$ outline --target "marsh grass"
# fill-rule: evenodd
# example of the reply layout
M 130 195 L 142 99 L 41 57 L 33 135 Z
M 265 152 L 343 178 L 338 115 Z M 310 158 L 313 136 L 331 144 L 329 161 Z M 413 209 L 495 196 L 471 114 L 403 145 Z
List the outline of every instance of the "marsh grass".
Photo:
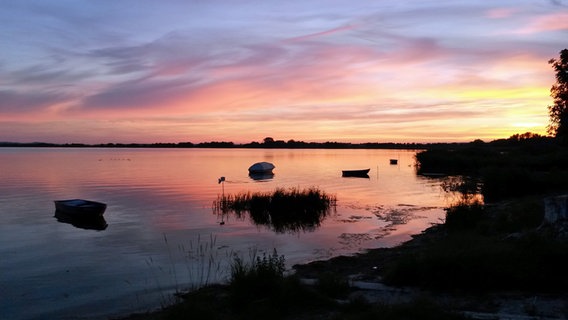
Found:
M 331 304 L 329 300 L 322 295 L 302 284 L 298 278 L 292 275 L 285 276 L 285 261 L 284 256 L 278 255 L 276 249 L 270 254 L 259 255 L 256 250 L 251 250 L 248 262 L 241 257 L 235 256 L 231 266 L 231 277 L 229 283 L 229 298 L 231 307 L 236 313 L 245 314 L 249 317 L 262 319 L 267 317 L 276 318 L 308 308 L 318 307 Z
M 235 256 L 231 266 L 230 289 L 234 298 L 236 307 L 246 301 L 252 301 L 265 298 L 272 294 L 276 294 L 281 288 L 284 280 L 285 262 L 284 257 L 277 254 L 275 249 L 271 255 L 262 254 L 262 257 L 258 255 L 256 250 L 252 250 L 249 263 L 239 256 Z
M 248 212 L 251 219 L 254 224 L 268 226 L 278 233 L 288 232 L 311 231 L 319 227 L 325 218 L 336 207 L 336 198 L 314 187 L 305 189 L 293 188 L 286 189 L 279 188 L 272 192 L 245 192 L 233 195 L 220 195 L 213 205 L 213 211 L 218 215 L 226 215 L 232 211 L 239 218 L 244 218 Z
M 164 307 L 179 301 L 176 297 L 181 295 L 188 291 L 193 291 L 227 279 L 228 274 L 228 270 L 232 253 L 228 252 L 223 253 L 217 246 L 217 241 L 216 236 L 210 234 L 208 238 L 204 238 L 198 235 L 194 242 L 192 239 L 187 245 L 181 244 L 177 245 L 177 250 L 173 249 L 169 239 L 165 233 L 163 239 L 167 254 L 168 263 L 160 263 L 150 255 L 145 261 L 151 272 L 156 286 L 161 295 L 160 300 L 160 304 Z M 173 289 L 174 295 L 169 294 Z
M 184 255 L 187 274 L 187 282 L 192 283 L 192 290 L 206 286 L 212 283 L 217 283 L 227 275 L 227 266 L 232 252 L 228 252 L 224 256 L 218 248 L 216 236 L 210 234 L 207 240 L 202 239 L 201 235 L 198 235 L 196 241 L 190 241 L 188 247 L 182 244 L 178 246 L 179 252 Z

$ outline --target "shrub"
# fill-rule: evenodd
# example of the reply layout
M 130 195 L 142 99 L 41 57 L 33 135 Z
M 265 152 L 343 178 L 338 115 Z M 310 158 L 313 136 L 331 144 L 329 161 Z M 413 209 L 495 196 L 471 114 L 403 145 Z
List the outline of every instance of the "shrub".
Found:
M 471 229 L 475 228 L 484 217 L 484 212 L 485 212 L 483 204 L 477 200 L 473 200 L 471 203 L 463 202 L 457 204 L 453 206 L 446 209 L 446 214 L 445 225 L 449 231 L 458 230 Z
M 235 256 L 234 260 L 231 266 L 231 274 L 230 285 L 231 295 L 237 308 L 243 303 L 266 298 L 270 295 L 279 292 L 283 282 L 285 267 L 285 260 L 283 256 L 278 256 L 275 249 L 271 255 L 256 256 L 255 251 L 251 257 L 251 261 L 249 264 L 245 263 L 241 257 Z

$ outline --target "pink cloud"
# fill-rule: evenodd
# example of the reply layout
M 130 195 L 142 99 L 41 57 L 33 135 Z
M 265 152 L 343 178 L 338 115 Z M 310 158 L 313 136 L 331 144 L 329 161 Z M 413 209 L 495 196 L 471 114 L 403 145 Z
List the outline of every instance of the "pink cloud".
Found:
M 495 8 L 489 10 L 485 13 L 486 17 L 493 19 L 501 19 L 508 18 L 514 15 L 518 10 L 519 9 L 509 8 Z
M 562 12 L 560 13 L 553 13 L 537 17 L 533 20 L 524 28 L 518 31 L 518 33 L 523 34 L 532 34 L 545 32 L 556 31 L 568 30 L 568 12 Z

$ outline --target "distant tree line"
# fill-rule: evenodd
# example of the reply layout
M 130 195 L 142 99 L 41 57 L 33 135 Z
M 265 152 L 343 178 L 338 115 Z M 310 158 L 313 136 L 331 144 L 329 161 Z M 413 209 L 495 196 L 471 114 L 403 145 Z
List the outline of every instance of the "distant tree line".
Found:
M 472 145 L 505 146 L 509 145 L 514 146 L 521 144 L 551 144 L 555 142 L 554 138 L 550 136 L 545 136 L 530 132 L 520 134 L 515 134 L 506 139 L 499 139 L 489 142 L 485 142 L 479 139 L 470 142 L 458 143 L 394 143 L 390 142 L 386 143 L 371 142 L 361 143 L 337 142 L 309 142 L 290 140 L 286 141 L 282 140 L 275 140 L 270 137 L 264 138 L 263 142 L 253 142 L 241 144 L 236 144 L 232 142 L 218 141 L 195 143 L 189 142 L 167 143 L 112 143 L 96 144 L 68 143 L 62 144 L 39 142 L 26 143 L 10 142 L 0 142 L 0 147 L 48 147 L 71 148 L 248 148 L 281 149 L 402 149 L 411 150 L 422 149 L 453 148 L 467 147 Z

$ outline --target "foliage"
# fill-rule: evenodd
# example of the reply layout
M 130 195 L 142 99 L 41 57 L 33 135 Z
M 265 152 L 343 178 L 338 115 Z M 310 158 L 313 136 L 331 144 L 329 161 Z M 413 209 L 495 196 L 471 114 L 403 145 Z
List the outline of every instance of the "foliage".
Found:
M 264 319 L 269 316 L 273 318 L 280 318 L 292 312 L 313 308 L 318 308 L 333 304 L 330 300 L 300 283 L 299 279 L 293 276 L 284 277 L 285 265 L 285 259 L 274 250 L 271 255 L 258 256 L 252 252 L 250 263 L 245 263 L 242 258 L 236 256 L 231 267 L 231 277 L 229 285 L 229 297 L 231 310 L 239 314 L 245 314 L 247 319 Z
M 451 231 L 468 229 L 475 228 L 478 224 L 484 217 L 484 206 L 479 200 L 473 200 L 469 203 L 461 202 L 453 206 L 446 209 L 446 214 L 445 225 L 447 229 Z
M 285 264 L 284 256 L 278 256 L 275 249 L 271 255 L 265 254 L 261 257 L 253 253 L 249 264 L 245 263 L 241 257 L 235 256 L 234 260 L 231 266 L 231 271 L 230 288 L 235 299 L 235 306 L 238 306 L 247 301 L 262 299 L 267 297 L 267 295 L 274 294 L 278 291 L 282 284 L 284 278 Z
M 558 140 L 563 144 L 568 143 L 568 49 L 564 49 L 560 51 L 560 57 L 557 59 L 551 59 L 549 62 L 555 71 L 556 82 L 550 89 L 554 104 L 548 107 L 550 119 L 550 123 L 548 129 L 551 134 L 555 135 Z

